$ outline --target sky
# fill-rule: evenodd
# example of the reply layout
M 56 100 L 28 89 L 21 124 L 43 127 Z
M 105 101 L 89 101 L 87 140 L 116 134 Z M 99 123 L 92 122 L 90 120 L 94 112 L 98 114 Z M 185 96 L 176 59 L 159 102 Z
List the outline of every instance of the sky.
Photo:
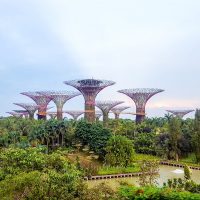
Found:
M 194 109 L 200 107 L 199 77 L 200 71 L 200 11 L 200 0 L 169 0 L 165 1 L 153 0 L 73 0 L 0 0 L 0 93 L 1 97 L 0 116 L 8 116 L 5 112 L 20 108 L 12 104 L 16 102 L 33 102 L 29 98 L 19 94 L 19 92 L 45 90 L 76 90 L 62 82 L 73 79 L 92 78 L 114 80 L 116 84 L 103 90 L 97 97 L 99 101 L 108 99 L 125 101 L 124 105 L 132 106 L 129 110 L 135 112 L 135 106 L 131 99 L 117 92 L 117 90 L 131 88 L 160 88 L 166 91 L 156 95 L 149 100 L 146 108 L 147 116 L 152 117 L 164 116 L 166 109 Z M 83 96 L 78 96 L 66 103 L 63 109 L 82 110 L 84 106 Z M 193 117 L 195 113 L 191 113 L 187 117 Z

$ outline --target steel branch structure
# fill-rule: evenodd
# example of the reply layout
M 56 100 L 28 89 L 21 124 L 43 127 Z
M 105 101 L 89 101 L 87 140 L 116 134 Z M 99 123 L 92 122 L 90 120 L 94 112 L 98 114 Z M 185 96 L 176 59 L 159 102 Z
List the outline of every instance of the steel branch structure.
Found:
M 65 103 L 72 98 L 77 96 L 82 94 L 78 92 L 68 91 L 43 91 L 38 93 L 40 94 L 50 98 L 55 103 L 57 107 L 57 119 L 62 120 L 63 116 L 62 115 L 62 110 Z
M 22 117 L 24 115 L 22 113 L 12 112 L 5 112 L 15 117 Z
M 47 110 L 47 106 L 52 99 L 49 97 L 39 94 L 39 92 L 22 92 L 21 94 L 29 97 L 39 106 L 38 111 L 38 119 L 46 119 L 46 114 L 45 115 L 42 113 L 46 113 Z
M 24 115 L 25 118 L 28 118 L 29 114 L 27 110 L 13 110 L 14 112 Z
M 77 80 L 65 81 L 64 83 L 66 84 L 74 87 L 81 92 L 85 100 L 85 119 L 90 122 L 94 122 L 95 120 L 95 100 L 98 93 L 105 88 L 114 84 L 116 83 L 112 81 L 93 79 L 84 79 L 82 80 Z
M 118 106 L 111 109 L 111 110 L 114 114 L 115 115 L 115 119 L 119 119 L 119 115 L 125 110 L 131 107 L 128 106 Z
M 181 118 L 181 119 L 187 114 L 194 111 L 195 110 L 166 110 L 166 111 L 171 113 L 177 117 Z
M 55 119 L 57 116 L 57 112 L 48 112 L 47 114 L 49 115 L 51 119 Z
M 103 119 L 104 125 L 107 125 L 108 119 L 108 115 L 110 110 L 116 106 L 122 103 L 125 103 L 122 101 L 97 101 L 96 104 L 97 107 L 102 111 L 103 115 Z
M 104 114 L 101 112 L 97 112 L 95 113 L 96 121 L 99 121 L 100 117 Z
M 134 89 L 129 89 L 119 90 L 118 92 L 122 93 L 128 96 L 135 102 L 136 108 L 136 123 L 140 123 L 144 120 L 145 116 L 145 110 L 146 104 L 149 99 L 156 94 L 165 91 L 161 89 L 147 88 L 136 88 Z
M 74 120 L 77 120 L 79 116 L 83 114 L 85 112 L 83 111 L 66 111 L 64 112 L 72 116 Z
M 34 119 L 34 114 L 36 111 L 37 109 L 38 111 L 39 106 L 35 104 L 29 103 L 14 103 L 14 104 L 23 108 L 26 110 L 27 110 L 28 114 L 29 112 L 29 117 L 30 119 Z

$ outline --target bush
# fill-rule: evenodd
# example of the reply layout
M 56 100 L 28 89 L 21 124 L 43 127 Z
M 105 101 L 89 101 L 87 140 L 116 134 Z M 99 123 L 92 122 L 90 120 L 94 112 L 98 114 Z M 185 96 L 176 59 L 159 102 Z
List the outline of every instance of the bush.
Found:
M 107 144 L 106 149 L 105 147 L 106 153 L 105 160 L 107 165 L 113 166 L 117 166 L 126 167 L 132 163 L 134 156 L 134 151 L 132 141 L 127 138 L 123 136 L 114 136 L 112 137 L 111 137 Z

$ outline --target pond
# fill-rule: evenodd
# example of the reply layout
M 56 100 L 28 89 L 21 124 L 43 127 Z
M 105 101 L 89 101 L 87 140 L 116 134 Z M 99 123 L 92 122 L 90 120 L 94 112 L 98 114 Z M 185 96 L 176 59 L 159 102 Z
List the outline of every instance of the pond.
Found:
M 170 166 L 161 165 L 159 168 L 159 172 L 160 176 L 157 180 L 157 182 L 159 186 L 162 186 L 165 181 L 166 183 L 168 179 L 179 178 L 184 178 L 184 173 L 183 168 L 181 168 Z M 106 183 L 114 189 L 118 187 L 120 185 L 119 182 L 124 181 L 122 182 L 126 182 L 130 184 L 135 184 L 133 185 L 139 186 L 138 181 L 138 177 L 129 177 L 127 178 L 121 178 L 102 180 L 96 180 L 88 181 L 88 185 L 90 188 L 95 186 L 99 184 L 100 183 L 104 182 Z M 191 169 L 192 173 L 191 177 L 193 181 L 200 184 L 200 170 L 192 170 Z

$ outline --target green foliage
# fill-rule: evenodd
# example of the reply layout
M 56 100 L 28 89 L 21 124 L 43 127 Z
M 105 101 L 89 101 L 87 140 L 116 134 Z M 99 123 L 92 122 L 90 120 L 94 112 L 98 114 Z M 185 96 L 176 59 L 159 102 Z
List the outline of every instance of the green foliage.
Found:
M 17 197 L 24 199 L 44 199 L 48 198 L 53 200 L 54 199 L 74 199 L 78 192 L 78 186 L 80 186 L 80 182 L 81 174 L 76 168 L 76 167 L 69 163 L 64 156 L 60 152 L 56 152 L 51 154 L 44 154 L 42 149 L 35 148 L 21 149 L 11 149 L 3 149 L 0 154 L 0 199 L 13 199 Z
M 186 180 L 190 180 L 191 178 L 191 172 L 190 168 L 186 165 L 184 167 L 184 176 Z
M 197 164 L 198 163 L 200 163 L 200 110 L 197 109 L 195 115 L 194 126 L 193 130 L 192 139 L 194 150 L 196 157 Z
M 156 134 L 154 133 L 140 133 L 136 135 L 134 139 L 134 147 L 136 152 L 139 153 L 155 155 L 156 154 L 155 147 L 155 142 Z
M 90 149 L 100 156 L 100 158 L 104 157 L 105 153 L 105 151 L 104 149 L 107 143 L 107 142 L 111 136 L 111 132 L 100 124 L 92 124 L 85 121 L 81 121 L 79 122 L 78 123 L 75 132 L 76 138 L 80 140 L 84 145 L 89 145 Z
M 130 200 L 138 199 L 145 200 L 165 200 L 163 199 L 170 200 L 185 200 L 183 199 L 192 200 L 199 200 L 200 198 L 200 194 L 194 194 L 189 192 L 181 191 L 177 192 L 177 190 L 173 189 L 165 188 L 149 187 L 139 188 L 132 186 L 123 186 L 120 188 L 119 195 L 120 195 L 119 199 Z
M 125 167 L 129 166 L 132 162 L 134 158 L 134 153 L 132 141 L 127 138 L 123 136 L 115 136 L 111 137 L 107 144 L 106 149 L 105 147 L 106 153 L 105 160 L 107 165 L 114 166 L 118 166 Z
M 140 172 L 140 168 L 138 164 L 134 164 L 134 165 L 127 167 L 113 167 L 105 166 L 100 168 L 98 172 L 98 175 L 103 175 L 114 174 L 129 173 L 133 173 Z
M 11 175 L 15 175 L 21 172 L 29 172 L 35 170 L 42 171 L 48 169 L 52 169 L 65 172 L 64 171 L 70 167 L 72 166 L 67 162 L 65 157 L 60 154 L 56 152 L 48 155 L 43 153 L 44 149 L 34 148 L 21 149 L 15 148 L 16 149 L 9 148 L 1 150 L 0 157 L 0 179 L 2 180 L 6 178 L 7 176 L 10 177 Z
M 139 178 L 139 182 L 140 186 L 152 186 L 156 184 L 157 184 L 156 180 L 159 176 L 158 172 L 159 170 L 159 162 L 157 161 L 148 161 L 144 160 L 144 162 L 143 160 L 140 166 L 141 170 L 140 169 L 141 173 L 141 176 Z
M 169 122 L 169 126 L 168 130 L 169 132 L 169 156 L 170 158 L 175 160 L 178 161 L 179 159 L 180 150 L 178 146 L 178 141 L 180 138 L 182 133 L 181 130 L 181 123 L 179 118 L 172 118 Z

